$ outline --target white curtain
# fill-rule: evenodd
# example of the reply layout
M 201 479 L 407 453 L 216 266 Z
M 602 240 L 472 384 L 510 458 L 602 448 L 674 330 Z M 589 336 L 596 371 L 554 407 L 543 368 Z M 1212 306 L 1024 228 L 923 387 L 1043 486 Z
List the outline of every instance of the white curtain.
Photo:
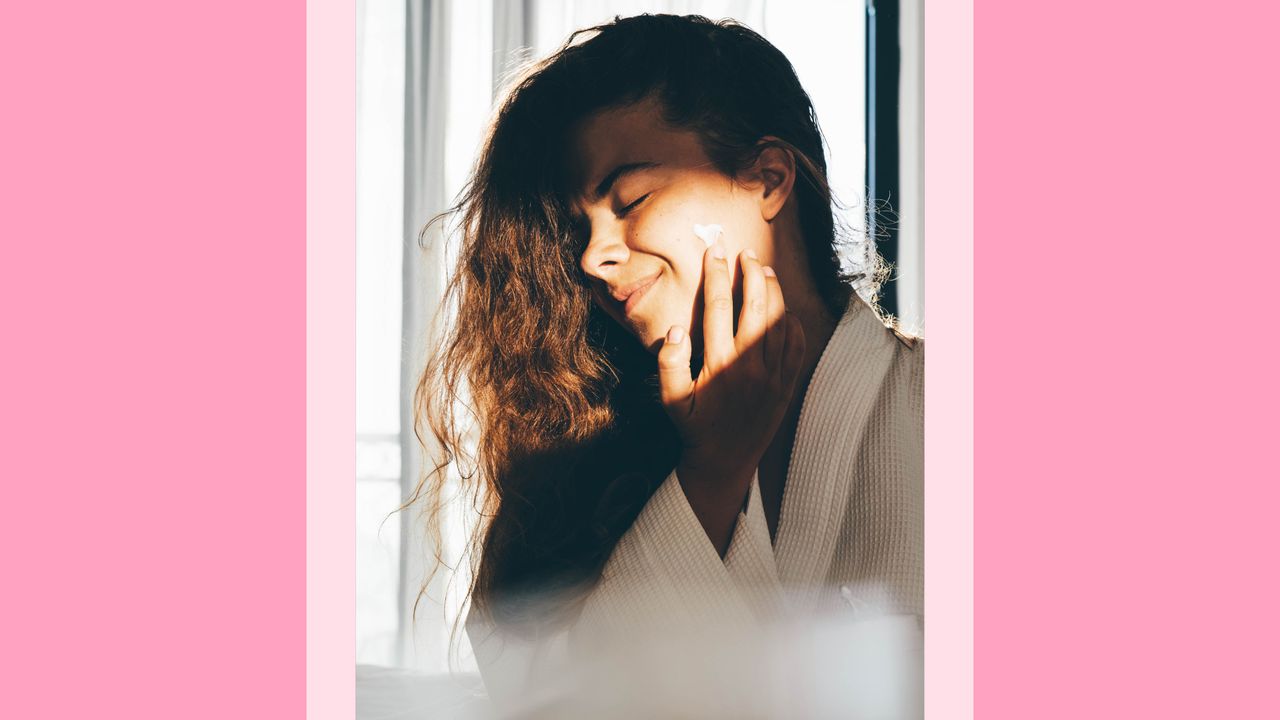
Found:
M 449 259 L 443 255 L 442 226 L 418 240 L 423 225 L 453 201 L 472 165 L 496 95 L 513 64 L 530 55 L 543 56 L 558 47 L 573 30 L 645 11 L 735 18 L 762 33 L 789 57 L 813 101 L 827 141 L 833 188 L 850 209 L 846 224 L 860 231 L 865 184 L 863 3 L 846 1 L 674 0 L 663 2 L 632 0 L 493 0 L 487 3 L 462 0 L 357 1 L 357 85 L 357 307 L 358 377 L 357 499 L 358 525 L 357 662 L 443 673 L 449 666 L 449 638 L 469 577 L 440 572 L 428 592 L 438 603 L 422 602 L 414 624 L 409 617 L 430 552 L 416 515 L 388 515 L 418 480 L 420 455 L 412 429 L 410 399 L 423 363 L 423 336 L 441 292 Z M 458 559 L 469 520 L 466 507 L 453 507 L 446 523 L 445 555 L 452 563 Z M 474 669 L 465 639 L 452 667 Z
M 396 664 L 399 653 L 398 589 L 401 575 L 400 517 L 386 515 L 397 506 L 401 495 L 401 360 L 403 288 L 401 281 L 404 204 L 405 11 L 402 3 L 377 0 L 357 0 L 356 30 L 357 109 L 356 124 L 356 401 L 357 663 Z

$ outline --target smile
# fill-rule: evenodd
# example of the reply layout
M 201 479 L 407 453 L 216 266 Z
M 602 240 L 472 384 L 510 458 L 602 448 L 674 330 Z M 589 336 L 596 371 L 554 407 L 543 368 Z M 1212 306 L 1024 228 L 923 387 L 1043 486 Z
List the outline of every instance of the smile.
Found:
M 623 315 L 630 317 L 637 305 L 655 283 L 659 276 L 657 275 L 629 294 L 623 306 Z

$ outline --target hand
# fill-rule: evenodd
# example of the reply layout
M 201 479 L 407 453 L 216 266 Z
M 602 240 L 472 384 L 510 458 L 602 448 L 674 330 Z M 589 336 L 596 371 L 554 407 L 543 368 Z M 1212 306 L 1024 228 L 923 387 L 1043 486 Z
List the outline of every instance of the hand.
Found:
M 698 378 L 690 377 L 691 344 L 683 327 L 672 326 L 658 356 L 661 401 L 679 431 L 684 447 L 677 472 L 693 504 L 697 495 L 712 504 L 735 496 L 740 504 L 751 477 L 781 423 L 792 397 L 806 346 L 800 321 L 786 312 L 781 287 L 773 269 L 763 267 L 750 251 L 738 256 L 742 272 L 742 299 L 736 336 L 733 329 L 734 307 L 730 271 L 721 242 L 715 243 L 704 255 L 703 364 Z

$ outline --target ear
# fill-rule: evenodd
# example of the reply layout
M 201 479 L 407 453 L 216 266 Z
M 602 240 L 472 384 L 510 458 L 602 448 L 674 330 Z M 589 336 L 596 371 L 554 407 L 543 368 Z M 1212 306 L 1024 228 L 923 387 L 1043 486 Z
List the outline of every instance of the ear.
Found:
M 769 223 L 781 212 L 792 192 L 796 178 L 796 161 L 792 152 L 784 147 L 771 145 L 763 149 L 753 169 L 753 175 L 760 180 L 762 196 L 760 197 L 762 218 Z M 760 143 L 764 144 L 778 139 L 770 136 L 761 139 Z

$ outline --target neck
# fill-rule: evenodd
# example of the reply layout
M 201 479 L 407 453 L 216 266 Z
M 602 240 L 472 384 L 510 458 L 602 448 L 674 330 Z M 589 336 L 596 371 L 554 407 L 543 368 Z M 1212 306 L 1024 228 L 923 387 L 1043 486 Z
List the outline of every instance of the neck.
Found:
M 805 350 L 788 411 L 791 422 L 797 421 L 809 383 L 839 321 L 811 283 L 805 283 L 809 276 L 807 272 L 798 272 L 794 269 L 785 276 L 780 270 L 779 275 L 782 279 L 787 310 L 799 320 L 804 333 Z M 788 283 L 784 279 L 789 276 L 801 280 Z
M 809 381 L 829 341 L 840 318 L 835 316 L 818 291 L 809 269 L 807 255 L 802 251 L 803 243 L 797 234 L 792 242 L 782 242 L 774 259 L 788 312 L 793 313 L 800 321 L 805 335 L 805 352 L 792 403 L 799 404 L 802 400 Z M 856 302 L 857 298 L 851 295 L 850 302 Z
M 797 316 L 804 330 L 805 352 L 792 403 L 799 403 L 803 398 L 805 390 L 838 323 L 838 318 L 834 317 L 820 297 L 815 295 L 812 299 L 800 302 L 789 301 L 789 310 Z

